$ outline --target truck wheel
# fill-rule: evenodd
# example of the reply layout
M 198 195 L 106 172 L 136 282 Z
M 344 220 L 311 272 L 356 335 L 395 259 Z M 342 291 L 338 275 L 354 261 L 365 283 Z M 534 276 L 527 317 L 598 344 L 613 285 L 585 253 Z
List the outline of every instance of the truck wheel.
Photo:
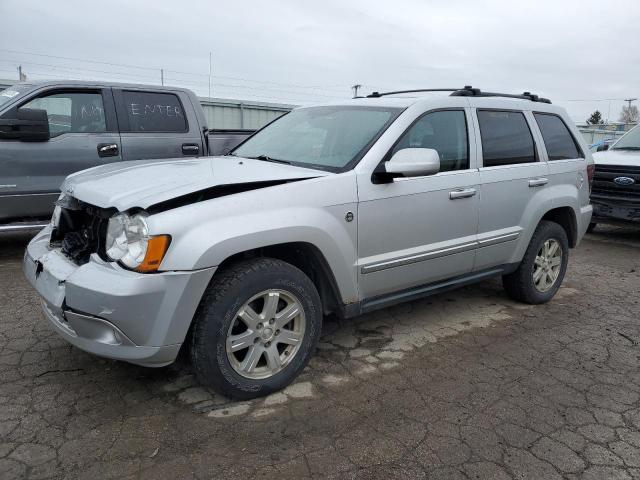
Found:
M 302 271 L 290 264 L 276 259 L 260 258 L 239 263 L 216 275 L 204 295 L 195 317 L 190 346 L 191 359 L 198 379 L 203 384 L 210 386 L 223 395 L 239 399 L 248 399 L 266 395 L 283 388 L 293 381 L 307 364 L 319 340 L 322 322 L 321 300 L 313 283 Z
M 519 267 L 515 272 L 503 276 L 503 285 L 507 293 L 512 299 L 529 304 L 539 304 L 548 302 L 555 294 L 561 285 L 567 268 L 569 252 L 568 239 L 565 231 L 558 223 L 542 220 L 536 229 Z
M 590 223 L 586 231 L 588 233 L 592 233 L 595 229 L 597 225 L 597 223 L 592 223 L 594 222 Z

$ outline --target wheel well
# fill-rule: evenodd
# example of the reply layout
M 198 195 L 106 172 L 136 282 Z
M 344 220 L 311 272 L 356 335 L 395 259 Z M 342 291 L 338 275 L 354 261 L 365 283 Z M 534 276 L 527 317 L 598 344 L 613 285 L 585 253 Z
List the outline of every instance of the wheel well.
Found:
M 257 248 L 235 254 L 223 261 L 218 268 L 218 272 L 239 261 L 252 258 L 263 257 L 275 258 L 291 264 L 303 271 L 313 282 L 320 296 L 323 307 L 323 313 L 327 315 L 333 313 L 342 315 L 343 307 L 338 287 L 332 272 L 324 256 L 316 246 L 305 242 L 290 242 Z
M 566 233 L 568 238 L 569 245 L 571 248 L 575 247 L 577 240 L 577 225 L 575 213 L 571 207 L 560 207 L 548 211 L 542 218 L 542 220 L 547 220 L 552 221 L 562 226 Z

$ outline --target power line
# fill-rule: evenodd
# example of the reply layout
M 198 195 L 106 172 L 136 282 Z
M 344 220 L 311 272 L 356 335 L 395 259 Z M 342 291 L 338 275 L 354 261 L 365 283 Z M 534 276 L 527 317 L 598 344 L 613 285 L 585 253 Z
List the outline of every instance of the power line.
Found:
M 244 98 L 249 97 L 256 100 L 293 103 L 297 104 L 314 101 L 313 96 L 298 92 L 288 92 L 299 97 L 293 98 L 285 95 L 271 94 L 267 92 L 261 95 L 244 92 L 235 91 L 236 88 L 243 88 L 242 86 L 214 83 L 211 85 L 227 91 L 221 92 L 220 96 L 232 98 Z M 53 78 L 49 72 L 30 71 L 26 73 L 32 78 L 37 77 L 41 79 Z M 78 73 L 65 74 L 66 78 L 74 80 L 91 80 Z M 13 73 L 15 76 L 15 71 L 5 70 L 0 70 L 2 72 Z M 261 89 L 251 89 L 262 91 Z M 182 82 L 185 83 L 194 83 L 192 82 Z M 243 87 L 247 89 L 252 87 Z
M 28 55 L 74 61 L 104 65 L 153 71 L 158 72 L 162 67 L 150 67 L 109 62 L 54 55 L 29 52 L 0 48 L 0 51 L 21 55 Z M 336 90 L 344 91 L 344 87 L 340 85 L 308 85 L 292 84 L 260 80 L 255 80 L 241 77 L 221 76 L 213 76 L 213 78 L 217 78 L 275 85 L 297 88 L 309 89 Z M 167 69 L 162 69 L 166 72 L 197 76 L 208 77 L 209 74 Z
M 266 86 L 256 86 L 233 84 L 234 85 L 216 82 L 211 83 L 203 81 L 181 79 L 164 75 L 163 69 L 160 69 L 160 73 L 161 83 L 165 81 L 176 82 L 182 85 L 189 86 L 209 86 L 224 87 L 245 90 L 251 90 L 263 92 L 268 91 L 301 97 L 293 100 L 298 102 L 309 97 L 333 99 L 337 99 L 344 98 L 344 96 L 334 95 L 329 95 L 313 92 L 299 92 Z M 60 66 L 35 62 L 22 62 L 26 65 L 33 65 L 51 68 L 55 74 L 69 74 L 80 76 L 84 72 L 98 73 L 122 77 L 134 77 L 148 81 L 151 79 L 156 83 L 158 78 L 158 75 L 132 74 L 123 72 L 109 71 L 80 67 Z M 51 74 L 43 72 L 34 71 L 33 74 L 41 76 L 47 76 Z M 0 59 L 0 62 L 11 63 L 10 60 Z

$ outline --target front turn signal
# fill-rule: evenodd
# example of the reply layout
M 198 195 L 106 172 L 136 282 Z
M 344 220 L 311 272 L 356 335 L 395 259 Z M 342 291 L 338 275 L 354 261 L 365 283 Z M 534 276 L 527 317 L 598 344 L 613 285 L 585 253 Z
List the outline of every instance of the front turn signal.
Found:
M 149 238 L 147 246 L 147 250 L 143 262 L 134 270 L 144 273 L 148 273 L 157 271 L 169 246 L 171 239 L 170 235 L 160 235 Z

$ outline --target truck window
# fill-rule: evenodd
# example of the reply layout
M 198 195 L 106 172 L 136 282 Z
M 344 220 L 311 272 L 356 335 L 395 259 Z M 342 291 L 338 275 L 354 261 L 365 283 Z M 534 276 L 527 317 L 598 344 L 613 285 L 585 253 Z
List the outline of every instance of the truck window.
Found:
M 549 160 L 556 160 L 584 158 L 577 145 L 573 137 L 560 117 L 552 114 L 534 113 L 534 116 L 542 134 Z
M 438 152 L 441 162 L 440 171 L 448 171 L 468 169 L 469 165 L 467 131 L 465 113 L 461 110 L 453 110 L 449 111 L 438 111 L 425 114 L 403 135 L 392 151 L 391 155 L 404 148 L 429 148 L 434 149 Z
M 29 84 L 17 84 L 0 91 L 0 107 L 7 103 L 11 100 L 23 94 L 27 91 L 33 87 Z
M 42 109 L 47 111 L 51 138 L 66 133 L 97 133 L 106 131 L 105 112 L 101 93 L 60 92 L 42 96 L 32 100 L 21 106 L 21 108 Z
M 129 126 L 128 131 L 125 127 L 124 131 L 135 132 L 184 132 L 188 129 L 183 108 L 177 96 L 169 93 L 144 92 L 136 91 L 123 91 L 123 99 L 125 104 Z
M 534 141 L 523 112 L 486 110 L 478 110 L 477 114 L 479 122 L 482 143 L 483 159 L 483 166 L 486 167 L 536 162 Z

